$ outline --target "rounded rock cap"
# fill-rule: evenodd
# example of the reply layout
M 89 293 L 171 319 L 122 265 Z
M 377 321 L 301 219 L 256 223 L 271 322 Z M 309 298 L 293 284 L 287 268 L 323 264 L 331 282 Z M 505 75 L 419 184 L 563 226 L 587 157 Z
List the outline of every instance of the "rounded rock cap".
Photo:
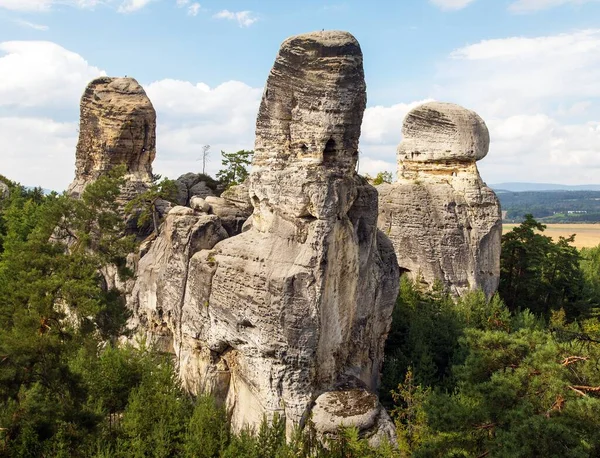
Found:
M 314 59 L 316 57 L 325 57 L 346 56 L 351 55 L 362 56 L 362 54 L 359 43 L 353 35 L 345 31 L 330 30 L 326 31 L 318 31 L 292 36 L 286 39 L 282 44 L 280 49 L 280 53 L 292 52 L 297 55 L 305 54 Z
M 415 108 L 408 113 L 404 120 L 402 131 L 403 139 L 398 148 L 398 161 L 433 162 L 452 160 L 463 161 L 476 161 L 485 157 L 489 149 L 489 132 L 485 123 L 478 114 L 472 111 L 455 104 L 438 102 L 428 102 Z

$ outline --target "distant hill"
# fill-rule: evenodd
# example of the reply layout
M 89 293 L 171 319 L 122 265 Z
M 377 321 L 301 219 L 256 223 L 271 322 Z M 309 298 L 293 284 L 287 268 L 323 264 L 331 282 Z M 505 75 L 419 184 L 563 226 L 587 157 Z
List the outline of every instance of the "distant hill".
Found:
M 523 219 L 524 215 L 530 213 L 541 222 L 550 223 L 593 223 L 600 222 L 600 191 L 565 190 L 513 192 L 505 190 L 497 192 L 503 212 L 503 220 L 517 222 Z
M 600 184 L 569 185 L 542 183 L 511 182 L 510 182 L 506 183 L 490 184 L 488 186 L 497 192 L 508 191 L 512 192 L 535 191 L 600 191 Z

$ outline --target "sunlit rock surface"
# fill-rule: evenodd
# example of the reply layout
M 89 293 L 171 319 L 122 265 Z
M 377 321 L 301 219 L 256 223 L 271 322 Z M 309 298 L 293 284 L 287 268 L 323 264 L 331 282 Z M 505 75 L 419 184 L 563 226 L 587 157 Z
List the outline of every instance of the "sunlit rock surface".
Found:
M 206 196 L 210 215 L 182 207 L 171 209 L 162 231 L 139 261 L 137 283 L 129 301 L 139 324 L 159 345 L 176 353 L 181 381 L 192 392 L 210 391 L 227 404 L 234 428 L 258 425 L 264 417 L 278 413 L 286 418 L 289 431 L 309 419 L 315 400 L 328 393 L 336 399 L 349 399 L 348 408 L 356 409 L 357 392 L 371 400 L 364 413 L 369 420 L 355 422 L 374 443 L 386 436 L 393 441 L 393 425 L 375 396 L 392 309 L 398 292 L 399 272 L 391 242 L 377 228 L 377 191 L 355 172 L 361 123 L 366 100 L 361 48 L 356 40 L 347 32 L 318 32 L 288 38 L 282 45 L 267 81 L 257 120 L 255 153 L 251 175 L 245 184 L 224 194 L 221 198 Z M 223 221 L 248 208 L 253 213 L 240 234 L 226 238 Z M 317 425 L 326 434 L 331 423 L 325 420 Z M 331 411 L 329 403 L 322 404 L 325 412 Z
M 79 137 L 76 152 L 76 175 L 68 190 L 69 194 L 79 196 L 87 184 L 92 182 L 118 165 L 125 165 L 128 182 L 125 194 L 132 195 L 145 189 L 152 179 L 152 165 L 156 152 L 156 114 L 152 104 L 143 89 L 134 78 L 126 78 L 100 77 L 89 83 L 81 99 Z
M 454 295 L 461 295 L 470 290 L 481 288 L 489 297 L 496 291 L 499 280 L 500 242 L 502 229 L 500 205 L 495 193 L 482 181 L 475 162 L 486 156 L 489 146 L 489 134 L 485 123 L 476 113 L 454 104 L 431 102 L 415 108 L 406 116 L 402 131 L 403 139 L 398 148 L 398 179 L 396 183 L 378 186 L 380 208 L 378 226 L 392 240 L 401 270 L 408 271 L 411 277 L 431 287 L 437 279 Z

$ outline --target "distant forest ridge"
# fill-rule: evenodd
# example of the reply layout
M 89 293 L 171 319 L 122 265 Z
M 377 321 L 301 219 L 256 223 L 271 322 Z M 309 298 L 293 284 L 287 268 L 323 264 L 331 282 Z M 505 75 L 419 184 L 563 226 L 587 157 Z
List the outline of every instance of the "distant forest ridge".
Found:
M 556 191 L 497 192 L 501 204 L 503 220 L 507 222 L 521 222 L 526 214 L 532 214 L 534 218 L 543 223 L 593 223 L 600 222 L 600 191 L 576 191 L 554 190 Z
M 600 184 L 567 185 L 560 184 L 540 183 L 514 182 L 506 182 L 508 183 L 488 184 L 488 186 L 498 193 L 507 192 L 541 191 L 600 191 Z

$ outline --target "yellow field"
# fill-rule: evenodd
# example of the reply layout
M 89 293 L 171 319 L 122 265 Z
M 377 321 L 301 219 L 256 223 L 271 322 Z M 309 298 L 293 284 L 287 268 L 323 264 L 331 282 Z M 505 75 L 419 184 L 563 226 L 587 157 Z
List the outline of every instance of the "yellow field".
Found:
M 544 234 L 553 238 L 556 242 L 560 236 L 567 237 L 573 234 L 576 234 L 574 245 L 578 248 L 597 246 L 600 242 L 600 224 L 548 224 Z M 517 224 L 503 224 L 503 233 L 510 231 Z

